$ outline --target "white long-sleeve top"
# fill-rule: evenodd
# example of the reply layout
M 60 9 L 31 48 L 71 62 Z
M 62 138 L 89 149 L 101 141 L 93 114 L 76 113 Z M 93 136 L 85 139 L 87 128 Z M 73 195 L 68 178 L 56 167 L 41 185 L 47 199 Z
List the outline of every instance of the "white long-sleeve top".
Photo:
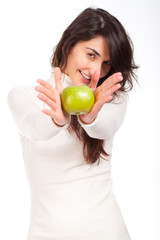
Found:
M 37 98 L 37 93 L 34 86 L 19 86 L 10 90 L 7 100 L 14 120 L 19 132 L 23 151 L 24 162 L 31 193 L 31 207 L 30 222 L 27 240 L 130 240 L 130 238 L 118 205 L 112 192 L 111 167 L 111 159 L 113 139 L 116 132 L 122 124 L 127 106 L 128 97 L 126 93 L 120 93 L 119 99 L 108 103 L 104 104 L 95 121 L 90 124 L 84 124 L 78 119 L 81 125 L 90 137 L 100 139 L 104 139 L 105 144 L 104 148 L 110 156 L 105 159 L 101 158 L 100 163 L 88 164 L 83 157 L 83 153 L 82 144 L 75 133 L 71 133 L 67 130 L 69 123 L 63 127 L 59 127 L 54 124 L 50 116 L 42 113 L 42 109 L 48 106 Z M 63 87 L 71 86 L 72 82 L 68 76 L 63 74 Z M 48 80 L 55 87 L 53 72 Z

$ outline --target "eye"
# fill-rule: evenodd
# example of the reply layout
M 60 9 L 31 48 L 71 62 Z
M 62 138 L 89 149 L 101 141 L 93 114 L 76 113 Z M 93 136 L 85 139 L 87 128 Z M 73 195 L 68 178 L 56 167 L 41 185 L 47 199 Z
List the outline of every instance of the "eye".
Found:
M 93 53 L 88 53 L 87 55 L 92 58 L 95 58 L 95 54 Z
M 107 61 L 103 62 L 107 65 L 111 65 L 111 60 L 109 60 Z

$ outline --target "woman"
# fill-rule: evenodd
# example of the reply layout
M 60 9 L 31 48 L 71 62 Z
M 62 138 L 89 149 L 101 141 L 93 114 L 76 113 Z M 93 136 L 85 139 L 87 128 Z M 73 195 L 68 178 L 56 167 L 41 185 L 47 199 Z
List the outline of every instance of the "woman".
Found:
M 64 32 L 53 54 L 52 61 L 52 67 L 53 71 L 48 81 L 38 79 L 39 86 L 16 87 L 8 93 L 8 102 L 15 121 L 19 130 L 27 174 L 31 192 L 31 214 L 28 240 L 95 240 L 129 240 L 130 238 L 118 205 L 112 192 L 111 167 L 111 152 L 114 135 L 123 122 L 127 104 L 127 92 L 133 88 L 134 69 L 138 67 L 134 64 L 132 43 L 120 22 L 105 10 L 88 8 L 78 16 Z M 89 113 L 77 116 L 71 116 L 62 109 L 60 95 L 64 88 L 73 85 L 79 86 L 87 85 L 92 89 L 95 95 L 95 104 Z

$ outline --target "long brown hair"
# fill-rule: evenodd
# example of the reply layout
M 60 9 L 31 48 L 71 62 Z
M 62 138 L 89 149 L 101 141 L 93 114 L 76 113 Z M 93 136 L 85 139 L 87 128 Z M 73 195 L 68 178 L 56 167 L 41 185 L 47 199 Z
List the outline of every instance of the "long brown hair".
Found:
M 134 70 L 138 68 L 134 63 L 133 54 L 133 46 L 132 42 L 121 23 L 113 16 L 105 10 L 99 8 L 95 9 L 91 8 L 87 8 L 72 22 L 64 32 L 59 42 L 54 50 L 52 57 L 51 63 L 52 67 L 60 67 L 61 70 L 64 71 L 67 64 L 68 55 L 70 54 L 72 49 L 78 42 L 83 41 L 87 41 L 98 36 L 102 36 L 106 38 L 109 48 L 110 55 L 111 61 L 111 67 L 109 73 L 104 77 L 99 79 L 98 86 L 102 84 L 109 76 L 116 72 L 121 72 L 123 75 L 123 80 L 121 83 L 121 91 L 128 91 L 132 89 L 133 85 L 133 77 L 137 82 Z M 96 139 L 89 137 L 88 135 L 78 122 L 77 117 L 72 115 L 70 125 L 68 129 L 70 132 L 74 131 L 79 139 L 83 142 L 83 153 L 85 160 L 89 163 L 94 163 L 98 160 L 103 156 L 109 156 L 104 149 L 104 140 Z

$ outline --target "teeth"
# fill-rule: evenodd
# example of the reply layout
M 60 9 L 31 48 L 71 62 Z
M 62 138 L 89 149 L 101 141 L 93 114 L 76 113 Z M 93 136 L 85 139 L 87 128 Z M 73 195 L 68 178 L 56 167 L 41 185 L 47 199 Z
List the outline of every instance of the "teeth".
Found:
M 90 77 L 89 77 L 84 73 L 81 71 L 81 73 L 85 79 L 90 80 L 92 78 Z

